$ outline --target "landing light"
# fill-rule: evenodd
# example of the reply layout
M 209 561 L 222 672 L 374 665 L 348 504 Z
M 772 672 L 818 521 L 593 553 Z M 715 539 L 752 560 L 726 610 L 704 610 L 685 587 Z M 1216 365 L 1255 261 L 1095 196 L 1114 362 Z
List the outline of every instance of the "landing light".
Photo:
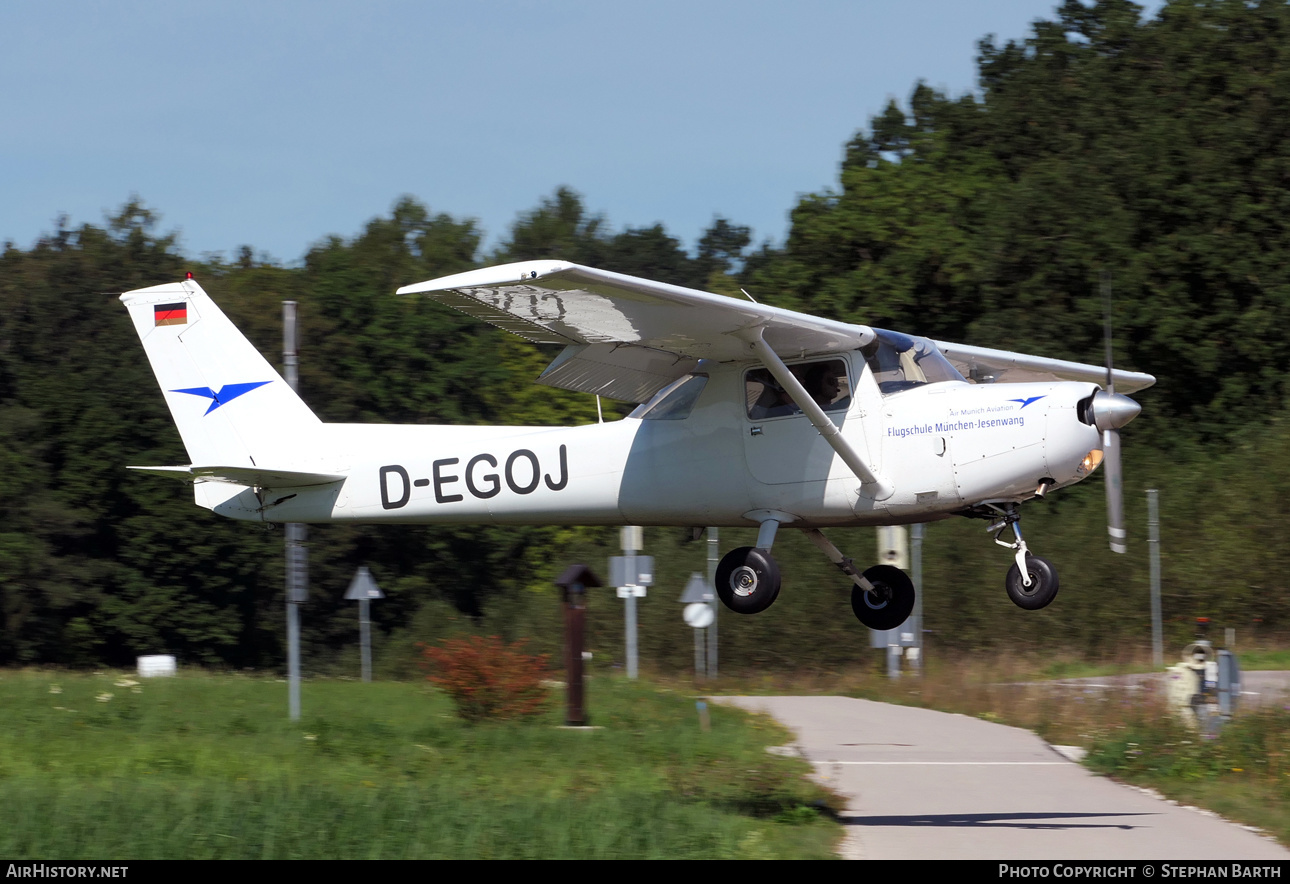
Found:
M 1083 459 L 1078 469 L 1080 475 L 1085 476 L 1094 471 L 1102 462 L 1105 453 L 1100 449 L 1093 449 Z

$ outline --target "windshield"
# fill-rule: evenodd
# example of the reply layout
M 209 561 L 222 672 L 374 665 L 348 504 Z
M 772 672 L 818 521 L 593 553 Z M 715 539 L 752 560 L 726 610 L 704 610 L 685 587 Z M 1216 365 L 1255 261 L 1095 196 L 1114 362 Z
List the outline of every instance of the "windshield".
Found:
M 875 329 L 876 340 L 861 349 L 883 395 L 887 395 L 929 384 L 950 381 L 966 382 L 962 376 L 930 340 L 883 330 Z

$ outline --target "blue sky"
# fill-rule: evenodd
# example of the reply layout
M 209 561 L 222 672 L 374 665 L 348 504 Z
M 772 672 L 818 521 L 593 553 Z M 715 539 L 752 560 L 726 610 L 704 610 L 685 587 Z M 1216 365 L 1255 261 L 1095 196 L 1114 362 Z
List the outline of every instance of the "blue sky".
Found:
M 974 89 L 978 39 L 1024 39 L 1035 19 L 1053 17 L 1056 0 L 800 0 L 795 3 L 712 0 L 642 3 L 505 0 L 478 3 L 372 2 L 34 2 L 11 0 L 0 8 L 0 238 L 26 249 L 65 212 L 72 224 L 97 223 L 135 194 L 162 216 L 162 230 L 177 231 L 185 254 L 232 253 L 244 242 L 288 265 L 300 261 L 310 244 L 332 234 L 350 237 L 406 193 L 451 216 L 476 218 L 492 245 L 513 221 L 563 184 L 572 187 L 615 228 L 661 223 L 689 247 L 717 214 L 753 228 L 756 239 L 781 241 L 798 195 L 833 187 L 844 144 L 893 98 L 904 103 L 917 80 L 955 95 Z

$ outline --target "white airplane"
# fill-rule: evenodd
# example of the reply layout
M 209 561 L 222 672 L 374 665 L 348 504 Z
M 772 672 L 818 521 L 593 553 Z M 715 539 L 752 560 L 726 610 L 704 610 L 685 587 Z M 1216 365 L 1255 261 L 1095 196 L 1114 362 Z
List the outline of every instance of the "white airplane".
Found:
M 1059 587 L 1052 564 L 1030 553 L 1019 526 L 1019 504 L 1079 481 L 1107 459 L 1112 549 L 1124 551 L 1117 434 L 1141 409 L 1113 386 L 1132 392 L 1155 382 L 1150 375 L 904 335 L 546 259 L 481 269 L 400 288 L 398 294 L 423 294 L 533 341 L 566 345 L 537 382 L 640 404 L 626 419 L 569 428 L 323 424 L 192 279 L 122 294 L 192 464 L 131 468 L 192 481 L 196 503 L 226 517 L 267 522 L 377 522 L 757 527 L 757 545 L 733 550 L 720 561 L 717 590 L 724 604 L 741 614 L 764 611 L 778 596 L 781 575 L 770 552 L 781 525 L 802 530 L 853 582 L 852 608 L 862 623 L 877 630 L 897 627 L 912 611 L 915 590 L 904 572 L 884 564 L 861 571 L 821 533 L 826 528 L 927 522 L 956 515 L 990 519 L 994 540 L 1014 552 L 1005 587 L 1015 604 L 1033 610 L 1049 604 Z

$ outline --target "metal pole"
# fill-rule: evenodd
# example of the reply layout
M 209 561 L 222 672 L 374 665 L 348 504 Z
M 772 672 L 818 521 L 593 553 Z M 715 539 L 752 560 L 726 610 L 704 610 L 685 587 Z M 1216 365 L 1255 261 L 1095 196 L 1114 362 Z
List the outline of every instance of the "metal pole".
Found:
M 912 526 L 911 535 L 912 539 L 911 562 L 912 579 L 915 589 L 915 605 L 913 613 L 915 630 L 915 646 L 917 653 L 911 663 L 911 668 L 920 676 L 923 670 L 924 645 L 923 624 L 923 597 L 924 587 L 922 577 L 922 550 L 924 534 L 924 525 L 918 522 Z
M 696 681 L 704 679 L 706 675 L 704 668 L 704 642 L 702 629 L 692 629 L 694 636 L 694 659 L 695 675 Z
M 629 594 L 625 601 L 626 629 L 627 674 L 630 679 L 636 679 L 638 675 L 637 620 L 636 611 L 636 598 L 634 594 Z M 635 564 L 634 551 L 628 553 L 628 569 L 634 568 Z
M 370 632 L 370 599 L 360 599 L 360 621 L 362 682 L 371 682 L 371 655 Z
M 713 621 L 707 629 L 708 646 L 707 675 L 709 679 L 716 679 L 718 675 L 718 617 L 720 606 L 718 599 L 714 599 L 710 602 L 713 612 Z M 719 540 L 717 527 L 708 527 L 708 579 L 710 585 L 715 592 L 716 586 L 716 572 L 718 564 Z
M 307 527 L 301 523 L 287 523 L 286 528 L 286 589 L 289 701 L 289 713 L 291 720 L 299 720 L 301 713 L 300 692 L 299 605 L 307 596 Z M 298 391 L 298 372 L 296 306 L 297 302 L 287 299 L 283 304 L 284 342 L 284 365 L 286 381 L 293 391 Z
M 301 711 L 300 692 L 300 660 L 299 643 L 300 630 L 299 607 L 301 598 L 307 590 L 307 549 L 305 541 L 305 525 L 298 523 L 287 523 L 286 528 L 286 590 L 289 702 L 289 715 L 292 720 L 299 720 Z
M 636 679 L 638 674 L 637 618 L 636 607 L 635 583 L 637 571 L 636 554 L 640 551 L 642 531 L 641 527 L 627 526 L 621 530 L 621 545 L 626 558 L 626 572 L 630 583 L 625 601 L 627 674 L 630 679 Z
M 1152 616 L 1153 664 L 1158 669 L 1163 667 L 1163 650 L 1159 534 L 1158 493 L 1157 489 L 1150 489 L 1146 491 L 1148 507 L 1148 540 L 1150 555 L 1151 610 Z

